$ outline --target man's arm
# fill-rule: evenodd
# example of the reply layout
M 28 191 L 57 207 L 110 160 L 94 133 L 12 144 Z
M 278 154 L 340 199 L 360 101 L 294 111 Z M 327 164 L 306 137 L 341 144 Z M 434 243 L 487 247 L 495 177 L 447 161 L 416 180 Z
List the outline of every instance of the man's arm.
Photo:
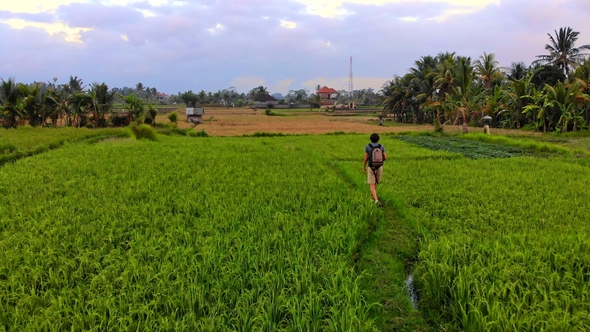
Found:
M 388 159 L 387 156 L 387 155 L 384 151 L 383 153 L 384 161 Z
M 366 173 L 366 169 L 368 160 L 369 159 L 369 155 L 366 151 L 365 153 L 364 157 L 363 172 L 364 173 Z

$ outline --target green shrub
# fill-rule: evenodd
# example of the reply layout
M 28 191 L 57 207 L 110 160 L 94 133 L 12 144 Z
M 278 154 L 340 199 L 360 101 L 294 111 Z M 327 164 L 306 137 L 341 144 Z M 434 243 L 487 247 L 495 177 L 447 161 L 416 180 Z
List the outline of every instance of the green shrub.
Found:
M 0 145 L 0 154 L 11 153 L 17 150 L 16 146 L 10 143 L 3 143 L 1 144 Z
M 203 129 L 199 131 L 195 131 L 194 129 L 190 128 L 189 128 L 185 131 L 187 136 L 192 137 L 209 137 L 209 136 Z
M 168 115 L 168 119 L 173 123 L 177 123 L 178 119 L 178 114 L 177 112 L 173 112 Z
M 147 117 L 144 119 L 144 123 L 150 125 L 152 125 L 154 121 L 152 117 Z
M 158 115 L 157 109 L 156 109 L 152 106 L 154 105 L 148 104 L 148 112 L 152 120 L 152 124 L 154 124 L 156 119 L 157 113 Z M 146 124 L 147 122 L 147 117 L 146 119 Z
M 245 137 L 277 137 L 288 136 L 283 133 L 280 132 L 276 133 L 261 132 L 257 132 L 251 135 L 242 135 Z
M 156 133 L 154 129 L 150 125 L 144 124 L 140 124 L 142 125 L 133 125 L 131 128 L 136 139 L 147 139 L 153 141 L 157 141 Z

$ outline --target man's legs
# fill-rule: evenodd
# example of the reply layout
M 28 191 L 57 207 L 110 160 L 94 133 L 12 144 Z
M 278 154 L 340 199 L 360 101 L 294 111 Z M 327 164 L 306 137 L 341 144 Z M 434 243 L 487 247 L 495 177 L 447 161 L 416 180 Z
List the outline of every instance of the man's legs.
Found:
M 380 204 L 378 200 L 377 191 L 377 185 L 380 181 L 382 173 L 382 168 L 380 168 L 376 170 L 369 168 L 368 173 L 368 182 L 369 184 L 372 197 L 376 204 L 380 206 Z
M 370 188 L 372 196 L 374 201 L 378 201 L 376 186 L 376 185 L 377 184 L 373 183 L 371 185 L 370 183 Z

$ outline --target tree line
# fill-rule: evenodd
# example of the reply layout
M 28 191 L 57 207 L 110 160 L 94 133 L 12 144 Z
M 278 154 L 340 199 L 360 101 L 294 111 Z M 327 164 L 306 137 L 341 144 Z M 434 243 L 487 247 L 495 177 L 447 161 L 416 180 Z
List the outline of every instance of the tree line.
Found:
M 383 116 L 390 116 L 398 122 L 425 124 L 462 124 L 465 132 L 469 124 L 477 125 L 484 116 L 490 116 L 494 126 L 509 128 L 528 128 L 532 130 L 566 132 L 588 128 L 590 124 L 590 60 L 586 51 L 590 50 L 590 45 L 575 46 L 579 33 L 568 27 L 555 30 L 555 35 L 548 34 L 549 42 L 545 47 L 547 54 L 540 55 L 529 67 L 522 62 L 514 63 L 508 68 L 501 68 L 493 53 L 485 53 L 476 60 L 450 52 L 420 57 L 404 76 L 396 76 L 376 92 L 372 89 L 355 90 L 352 95 L 343 90 L 337 92 L 336 103 L 343 104 L 353 101 L 362 105 L 380 105 L 383 109 Z M 14 79 L 2 80 L 0 87 L 0 126 L 13 128 L 23 124 L 34 126 L 55 125 L 98 127 L 123 124 L 139 120 L 154 121 L 157 113 L 152 104 L 158 94 L 157 88 L 145 87 L 142 83 L 129 87 L 109 89 L 105 83 L 93 83 L 87 88 L 78 77 L 72 76 L 67 84 L 58 84 L 55 77 L 52 82 L 27 84 L 17 83 Z M 214 92 L 202 91 L 195 93 L 191 90 L 166 97 L 166 103 L 185 103 L 189 105 L 248 106 L 260 95 L 269 94 L 267 87 L 259 86 L 246 93 L 239 93 L 232 87 Z M 319 94 L 300 89 L 289 91 L 288 95 L 272 94 L 281 103 L 308 104 L 318 107 L 321 103 Z M 122 104 L 123 115 L 113 114 L 115 102 Z
M 506 128 L 526 128 L 545 132 L 549 131 L 566 132 L 588 128 L 590 121 L 590 60 L 586 51 L 590 50 L 590 45 L 575 46 L 579 33 L 568 27 L 555 30 L 555 35 L 548 34 L 549 42 L 545 47 L 547 54 L 540 55 L 529 67 L 522 62 L 513 63 L 509 68 L 501 68 L 493 53 L 485 53 L 476 60 L 448 52 L 430 56 L 422 56 L 404 76 L 397 76 L 385 83 L 380 92 L 384 96 L 383 107 L 383 116 L 392 116 L 396 121 L 408 123 L 461 124 L 465 133 L 469 124 L 474 125 L 479 124 L 484 116 L 490 116 L 494 125 Z

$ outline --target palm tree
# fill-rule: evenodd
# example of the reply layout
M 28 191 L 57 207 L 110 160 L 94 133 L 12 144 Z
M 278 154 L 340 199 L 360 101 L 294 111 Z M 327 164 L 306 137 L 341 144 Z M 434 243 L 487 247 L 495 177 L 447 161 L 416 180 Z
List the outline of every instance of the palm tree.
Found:
M 576 69 L 572 76 L 574 80 L 578 79 L 582 80 L 585 84 L 585 88 L 583 93 L 590 96 L 590 58 L 588 58 Z M 590 124 L 590 105 L 584 105 L 584 116 L 586 124 Z
M 102 127 L 106 126 L 106 114 L 111 112 L 112 108 L 112 104 L 114 100 L 115 96 L 115 91 L 109 91 L 108 86 L 104 83 L 101 84 L 95 83 L 91 87 L 90 94 L 92 98 L 93 104 L 94 121 L 97 126 Z
M 314 108 L 321 108 L 321 95 L 318 93 L 312 94 L 310 101 Z
M 525 63 L 523 62 L 513 62 L 508 70 L 507 78 L 512 81 L 517 80 L 524 79 L 528 71 L 528 69 Z
M 543 128 L 543 132 L 547 132 L 547 122 L 548 118 L 547 114 L 550 109 L 554 107 L 553 102 L 548 98 L 548 94 L 544 92 L 547 90 L 538 90 L 533 87 L 531 93 L 530 97 L 533 102 L 525 106 L 522 112 L 528 116 L 532 117 L 531 121 L 537 131 L 541 127 Z
M 578 126 L 582 124 L 580 120 L 579 107 L 590 100 L 590 96 L 582 93 L 586 86 L 584 82 L 578 79 L 577 79 L 568 85 L 559 82 L 553 87 L 549 85 L 546 85 L 547 97 L 548 101 L 559 111 L 559 118 L 558 123 L 561 124 L 561 128 L 557 128 L 562 132 L 566 132 L 571 121 L 573 125 L 573 131 L 576 131 Z
M 16 128 L 20 114 L 16 106 L 17 102 L 19 98 L 17 86 L 14 79 L 12 77 L 6 81 L 2 80 L 0 87 L 0 105 L 2 108 L 1 116 L 6 119 L 6 125 L 10 127 Z
M 254 99 L 260 96 L 269 94 L 269 93 L 266 87 L 262 86 L 258 86 L 258 87 L 252 89 L 248 94 L 250 99 Z
M 531 83 L 532 75 L 528 75 L 525 79 L 510 81 L 504 91 L 504 98 L 506 109 L 497 113 L 503 118 L 502 122 L 510 128 L 514 128 L 521 129 L 522 117 L 524 107 L 532 102 L 530 97 L 533 86 Z
M 76 76 L 70 76 L 69 83 L 65 86 L 68 93 L 73 93 L 71 94 L 78 93 L 84 91 L 85 87 L 83 84 L 82 79 L 80 79 Z
M 131 117 L 132 122 L 133 121 L 139 118 L 143 115 L 145 109 L 142 101 L 138 96 L 134 95 L 127 95 L 129 96 L 122 97 L 125 103 Z
M 453 88 L 452 100 L 456 103 L 457 111 L 461 114 L 462 122 L 462 129 L 463 133 L 468 133 L 467 118 L 474 109 L 475 105 L 477 102 L 477 94 L 474 93 L 473 88 L 473 80 L 474 76 L 473 69 L 471 65 L 471 59 L 460 57 L 458 61 L 456 72 L 456 84 Z
M 69 95 L 67 99 L 67 103 L 68 107 L 67 114 L 68 120 L 67 118 L 68 125 L 75 125 L 76 127 L 80 127 L 86 125 L 88 112 L 92 109 L 93 102 L 91 96 L 85 93 L 80 92 Z
M 555 31 L 555 38 L 549 34 L 550 44 L 546 44 L 545 49 L 550 53 L 546 55 L 537 55 L 538 61 L 540 62 L 554 65 L 563 70 L 564 74 L 569 76 L 570 69 L 575 66 L 584 59 L 587 54 L 582 51 L 586 50 L 590 50 L 590 45 L 586 44 L 579 47 L 575 47 L 575 43 L 578 38 L 579 32 L 573 30 L 569 27 L 565 28 L 560 28 L 559 32 Z
M 475 71 L 479 76 L 484 85 L 488 90 L 492 88 L 492 84 L 502 79 L 502 73 L 500 70 L 498 60 L 497 62 L 493 53 L 488 54 L 484 52 L 484 53 L 475 63 Z

